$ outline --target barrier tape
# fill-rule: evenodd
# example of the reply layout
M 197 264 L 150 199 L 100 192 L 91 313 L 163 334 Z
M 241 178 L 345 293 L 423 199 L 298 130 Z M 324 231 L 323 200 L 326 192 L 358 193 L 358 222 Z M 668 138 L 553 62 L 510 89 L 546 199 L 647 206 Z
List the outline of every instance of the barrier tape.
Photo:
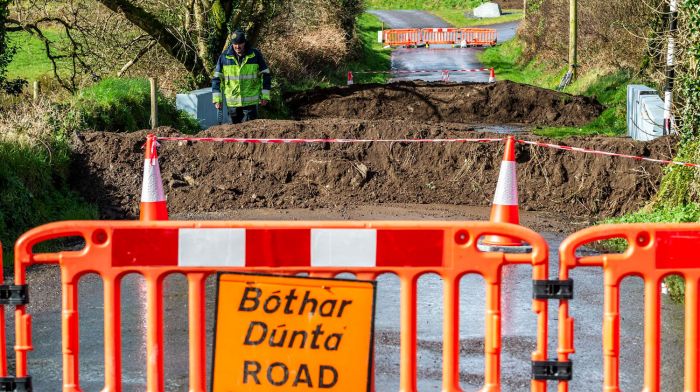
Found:
M 406 70 L 384 71 L 353 71 L 353 74 L 389 74 L 412 73 L 427 73 L 450 72 L 486 72 L 490 71 L 490 68 L 479 68 L 475 69 L 466 69 L 444 70 Z
M 616 153 L 594 150 L 584 148 L 567 146 L 558 145 L 547 143 L 522 140 L 517 140 L 518 143 L 562 150 L 579 152 L 584 153 L 619 157 L 662 164 L 671 165 L 669 164 L 691 167 L 700 167 L 700 164 L 691 163 L 674 161 L 650 158 L 625 154 Z
M 506 138 L 463 138 L 441 139 L 347 139 L 327 138 L 309 139 L 281 138 L 277 139 L 255 138 L 224 138 L 180 137 L 157 137 L 157 140 L 172 141 L 213 142 L 236 143 L 267 144 L 295 144 L 318 143 L 339 143 L 343 144 L 354 143 L 448 143 L 481 142 L 481 143 L 506 141 Z M 523 144 L 569 151 L 607 156 L 611 156 L 663 164 L 670 165 L 676 165 L 688 167 L 700 167 L 700 164 L 659 159 L 650 158 L 639 156 L 595 150 L 577 147 L 565 146 L 548 143 L 539 142 L 517 139 L 516 142 Z
M 324 143 L 371 143 L 375 142 L 390 143 L 449 143 L 472 142 L 501 142 L 504 138 L 477 138 L 431 139 L 338 139 L 334 138 L 322 139 L 273 139 L 251 138 L 201 138 L 179 137 L 158 137 L 157 140 L 174 141 L 213 142 L 236 143 L 284 144 Z

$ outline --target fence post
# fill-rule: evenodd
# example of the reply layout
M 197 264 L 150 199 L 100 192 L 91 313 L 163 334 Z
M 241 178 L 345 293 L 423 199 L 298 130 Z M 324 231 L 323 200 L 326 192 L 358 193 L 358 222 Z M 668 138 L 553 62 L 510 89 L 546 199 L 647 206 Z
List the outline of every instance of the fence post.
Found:
M 38 103 L 40 91 L 40 86 L 39 81 L 34 81 L 33 84 L 33 101 Z
M 158 127 L 158 107 L 157 96 L 158 82 L 157 78 L 150 78 L 150 79 L 151 109 L 151 129 L 154 129 Z

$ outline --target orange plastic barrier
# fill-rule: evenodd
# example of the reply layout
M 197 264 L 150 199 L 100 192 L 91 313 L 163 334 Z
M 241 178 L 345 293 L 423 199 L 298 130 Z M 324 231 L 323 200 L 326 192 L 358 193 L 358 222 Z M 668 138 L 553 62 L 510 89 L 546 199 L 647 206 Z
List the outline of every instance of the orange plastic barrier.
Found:
M 468 28 L 466 29 L 462 29 L 462 38 L 468 46 L 492 46 L 496 45 L 497 41 L 496 29 L 474 28 Z
M 383 30 L 382 35 L 382 40 L 386 45 L 393 46 L 410 46 L 440 44 L 471 46 L 494 46 L 497 42 L 496 33 L 496 29 L 470 28 L 425 28 L 423 29 L 397 29 Z
M 421 34 L 422 42 L 429 45 L 432 44 L 455 44 L 460 42 L 461 30 L 454 28 L 428 28 L 421 30 Z
M 420 30 L 418 29 L 393 29 L 389 30 L 383 30 L 383 41 L 386 45 L 395 46 L 413 46 L 417 45 L 421 43 Z
M 400 278 L 401 340 L 400 387 L 401 391 L 415 391 L 417 387 L 417 281 L 424 273 L 437 273 L 443 280 L 444 315 L 443 320 L 443 391 L 459 391 L 460 317 L 470 317 L 459 313 L 460 280 L 465 274 L 474 273 L 482 275 L 486 286 L 485 327 L 485 383 L 482 391 L 499 391 L 501 374 L 501 271 L 504 266 L 514 264 L 531 264 L 533 280 L 548 279 L 548 246 L 540 235 L 520 226 L 485 222 L 170 222 L 113 222 L 93 221 L 53 223 L 33 229 L 18 240 L 15 250 L 15 283 L 26 284 L 26 269 L 33 264 L 60 264 L 62 281 L 63 391 L 79 391 L 79 336 L 78 285 L 80 277 L 87 273 L 98 273 L 104 281 L 104 319 L 105 391 L 121 391 L 121 334 L 120 281 L 128 273 L 140 273 L 146 280 L 147 338 L 147 391 L 164 391 L 163 316 L 163 283 L 167 275 L 178 272 L 188 279 L 189 357 L 189 391 L 206 390 L 205 279 L 217 271 L 240 271 L 286 274 L 305 272 L 318 277 L 331 277 L 344 272 L 353 272 L 361 280 L 373 280 L 381 273 L 394 273 Z M 508 234 L 532 245 L 531 254 L 484 253 L 477 249 L 477 240 L 484 235 Z M 32 349 L 30 316 L 24 306 L 18 306 L 16 312 L 17 326 L 16 365 L 17 377 L 27 376 L 27 352 Z M 542 299 L 534 299 L 532 305 L 538 327 L 536 352 L 531 353 L 533 362 L 547 359 L 547 302 Z M 73 236 L 82 236 L 87 244 L 83 250 L 55 253 L 33 253 L 34 246 L 42 241 Z M 532 380 L 531 391 L 546 391 L 546 380 Z
M 569 271 L 578 267 L 602 267 L 604 271 L 604 312 L 603 319 L 604 391 L 619 391 L 620 335 L 620 284 L 626 276 L 640 276 L 644 281 L 644 339 L 644 391 L 651 392 L 660 391 L 660 352 L 661 348 L 660 285 L 665 277 L 672 274 L 678 274 L 684 277 L 686 286 L 685 299 L 685 391 L 700 391 L 698 354 L 700 347 L 698 324 L 700 271 L 700 259 L 697 252 L 700 241 L 700 224 L 643 224 L 621 225 L 602 225 L 583 230 L 572 235 L 563 242 L 560 248 L 560 280 L 569 280 Z M 573 335 L 574 321 L 569 314 L 569 300 L 561 300 L 559 310 L 559 339 L 558 356 L 560 361 L 568 361 L 569 355 L 575 352 Z M 625 253 L 578 257 L 575 253 L 578 248 L 588 243 L 612 238 L 625 238 L 629 245 Z M 568 391 L 568 382 L 560 380 L 559 391 Z

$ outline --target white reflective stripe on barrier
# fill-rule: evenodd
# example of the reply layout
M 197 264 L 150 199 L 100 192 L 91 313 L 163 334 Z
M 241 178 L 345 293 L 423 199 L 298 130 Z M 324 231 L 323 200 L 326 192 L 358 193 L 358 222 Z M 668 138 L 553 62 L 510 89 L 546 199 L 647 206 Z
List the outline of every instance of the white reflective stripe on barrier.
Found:
M 495 194 L 493 204 L 498 205 L 505 205 L 518 206 L 517 178 L 516 175 L 516 162 L 510 161 L 502 161 L 499 176 L 498 183 Z
M 246 256 L 246 230 L 238 228 L 210 228 L 206 229 L 180 229 L 178 235 L 179 242 L 178 251 L 178 266 L 185 267 L 211 266 L 212 267 L 241 267 L 245 266 Z
M 144 161 L 143 184 L 142 189 L 141 202 L 156 202 L 165 201 L 164 191 L 162 185 L 161 175 L 157 157 L 156 159 L 147 159 Z
M 344 266 L 353 267 L 372 267 L 376 266 L 377 243 L 377 231 L 373 229 L 311 229 L 311 266 L 318 267 Z

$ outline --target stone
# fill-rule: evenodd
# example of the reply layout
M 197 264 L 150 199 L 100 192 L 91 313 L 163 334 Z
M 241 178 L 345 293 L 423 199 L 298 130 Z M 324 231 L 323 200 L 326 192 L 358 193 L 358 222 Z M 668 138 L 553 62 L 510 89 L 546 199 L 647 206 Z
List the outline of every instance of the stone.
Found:
M 473 10 L 474 17 L 481 18 L 492 18 L 501 16 L 501 10 L 499 5 L 492 2 L 488 2 L 481 5 Z

